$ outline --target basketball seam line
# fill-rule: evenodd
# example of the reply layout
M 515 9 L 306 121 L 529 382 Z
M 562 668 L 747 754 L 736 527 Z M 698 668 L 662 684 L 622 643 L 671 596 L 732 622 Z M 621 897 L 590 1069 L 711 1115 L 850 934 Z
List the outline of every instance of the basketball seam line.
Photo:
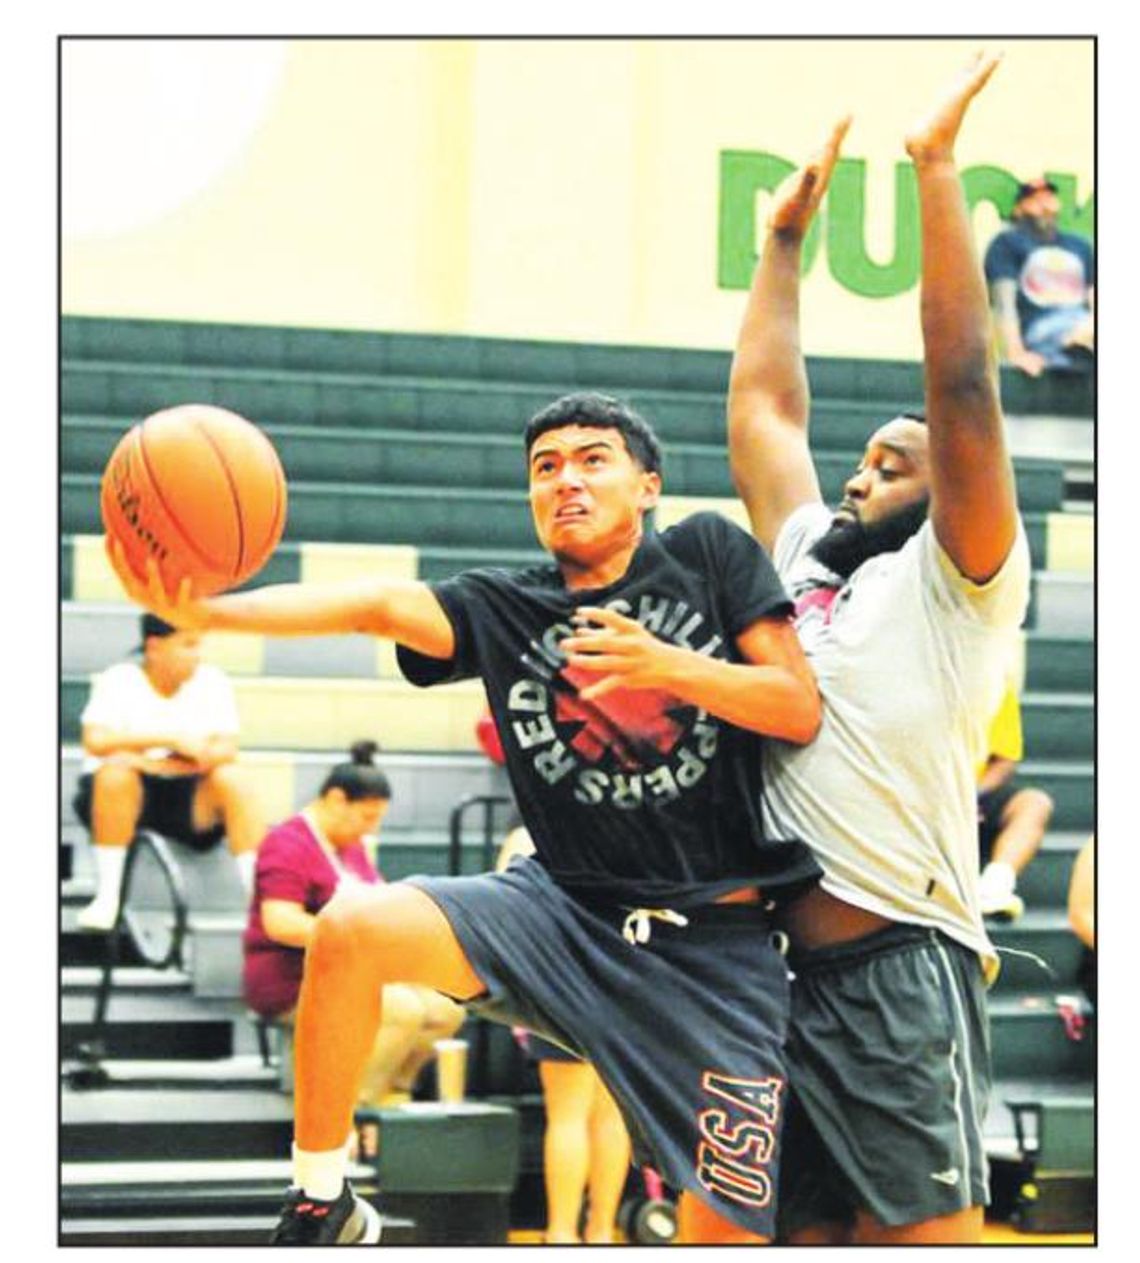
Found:
M 206 426 L 199 420 L 195 418 L 193 422 L 195 428 L 206 440 L 216 455 L 230 489 L 238 528 L 238 549 L 236 563 L 231 572 L 235 576 L 241 573 L 245 557 L 246 534 L 241 500 L 238 489 L 222 449 L 216 442 Z
M 212 570 L 218 570 L 216 560 L 207 555 L 186 532 L 179 517 L 171 510 L 153 470 L 146 451 L 145 438 L 145 429 L 146 425 L 145 420 L 139 427 L 138 449 L 141 461 L 146 471 L 148 483 L 156 498 L 170 521 L 176 525 L 180 537 L 198 559 Z M 241 530 L 239 510 L 239 536 Z

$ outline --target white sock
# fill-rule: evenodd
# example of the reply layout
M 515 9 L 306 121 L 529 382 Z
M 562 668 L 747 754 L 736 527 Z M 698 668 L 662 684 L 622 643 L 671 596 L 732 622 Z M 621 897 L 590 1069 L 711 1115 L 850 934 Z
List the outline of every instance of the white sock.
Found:
M 95 845 L 94 854 L 96 874 L 96 891 L 95 902 L 110 907 L 118 907 L 123 872 L 128 848 L 123 846 Z
M 992 861 L 985 866 L 980 877 L 979 885 L 982 891 L 996 898 L 1005 896 L 1014 892 L 1016 885 L 1016 873 L 1012 866 L 1002 861 Z
M 306 1151 L 293 1144 L 292 1153 L 293 1183 L 298 1186 L 309 1196 L 319 1200 L 332 1201 L 339 1196 L 344 1184 L 348 1160 L 347 1153 L 349 1143 L 347 1139 L 345 1144 L 335 1149 L 322 1151 Z
M 252 895 L 253 890 L 256 859 L 256 850 L 248 850 L 233 856 L 246 895 Z

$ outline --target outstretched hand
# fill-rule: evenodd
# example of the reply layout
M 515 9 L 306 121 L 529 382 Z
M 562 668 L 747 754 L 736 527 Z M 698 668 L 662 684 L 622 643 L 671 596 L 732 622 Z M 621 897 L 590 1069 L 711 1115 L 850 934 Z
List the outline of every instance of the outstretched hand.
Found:
M 915 162 L 929 162 L 952 157 L 954 144 L 966 110 L 972 100 L 988 81 L 1001 60 L 1001 54 L 985 54 L 979 51 L 950 83 L 932 109 L 909 130 L 905 139 L 907 152 Z
M 145 581 L 141 580 L 130 567 L 122 545 L 113 535 L 104 536 L 105 548 L 109 561 L 128 597 L 137 604 L 151 611 L 170 624 L 183 630 L 197 629 L 205 625 L 205 610 L 201 603 L 194 599 L 190 577 L 183 578 L 173 598 L 166 590 L 155 559 L 149 556 L 146 561 L 147 576 Z
M 827 139 L 805 164 L 786 178 L 775 191 L 769 218 L 769 228 L 775 234 L 799 240 L 804 236 L 826 192 L 844 138 L 851 124 L 851 116 L 847 115 L 835 123 Z
M 568 665 L 599 673 L 598 681 L 580 690 L 578 695 L 585 701 L 593 700 L 617 688 L 660 688 L 668 685 L 677 647 L 655 636 L 635 620 L 610 609 L 595 607 L 580 607 L 572 620 L 576 625 L 575 634 L 562 640 L 559 647 L 567 654 Z

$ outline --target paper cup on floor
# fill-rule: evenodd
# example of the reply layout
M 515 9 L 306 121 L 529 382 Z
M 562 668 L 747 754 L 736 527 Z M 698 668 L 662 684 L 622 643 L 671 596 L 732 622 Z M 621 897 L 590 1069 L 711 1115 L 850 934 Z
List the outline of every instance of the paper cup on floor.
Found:
M 466 1066 L 468 1045 L 466 1041 L 457 1039 L 435 1040 L 434 1047 L 436 1058 L 437 1096 L 441 1102 L 455 1103 L 464 1101 L 465 1092 Z

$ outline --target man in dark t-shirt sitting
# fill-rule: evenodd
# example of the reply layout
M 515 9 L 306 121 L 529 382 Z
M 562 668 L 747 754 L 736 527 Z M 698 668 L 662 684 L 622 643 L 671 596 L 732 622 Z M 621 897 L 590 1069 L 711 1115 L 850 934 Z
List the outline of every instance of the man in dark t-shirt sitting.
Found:
M 1034 378 L 1046 370 L 1091 371 L 1095 346 L 1094 298 L 1095 292 L 1093 247 L 1084 237 L 1058 229 L 1060 202 L 1056 184 L 1041 177 L 1019 185 L 1008 226 L 991 241 L 984 256 L 984 273 L 990 286 L 994 318 L 1004 359 Z
M 537 853 L 503 873 L 457 878 L 421 878 L 336 896 L 321 912 L 308 950 L 296 1028 L 295 1181 L 273 1240 L 287 1244 L 375 1241 L 375 1213 L 344 1181 L 344 1148 L 359 1074 L 376 1030 L 383 984 L 416 982 L 463 1000 L 495 1019 L 526 1027 L 592 1062 L 622 1108 L 636 1152 L 679 1191 L 681 1239 L 753 1241 L 772 1237 L 785 1083 L 783 1048 L 788 1011 L 787 971 L 771 936 L 770 910 L 817 880 L 819 870 L 802 841 L 764 837 L 759 815 L 762 736 L 804 743 L 821 722 L 817 688 L 789 620 L 790 605 L 763 548 L 718 514 L 697 514 L 659 535 L 643 520 L 661 493 L 661 452 L 651 428 L 624 404 L 606 396 L 579 393 L 557 401 L 532 418 L 525 435 L 534 528 L 553 562 L 521 571 L 478 569 L 435 584 L 379 579 L 335 586 L 285 585 L 201 600 L 170 601 L 155 571 L 140 585 L 112 546 L 112 560 L 129 593 L 178 625 L 285 634 L 367 631 L 397 641 L 402 671 L 417 686 L 481 676 L 501 738 L 512 788 Z

